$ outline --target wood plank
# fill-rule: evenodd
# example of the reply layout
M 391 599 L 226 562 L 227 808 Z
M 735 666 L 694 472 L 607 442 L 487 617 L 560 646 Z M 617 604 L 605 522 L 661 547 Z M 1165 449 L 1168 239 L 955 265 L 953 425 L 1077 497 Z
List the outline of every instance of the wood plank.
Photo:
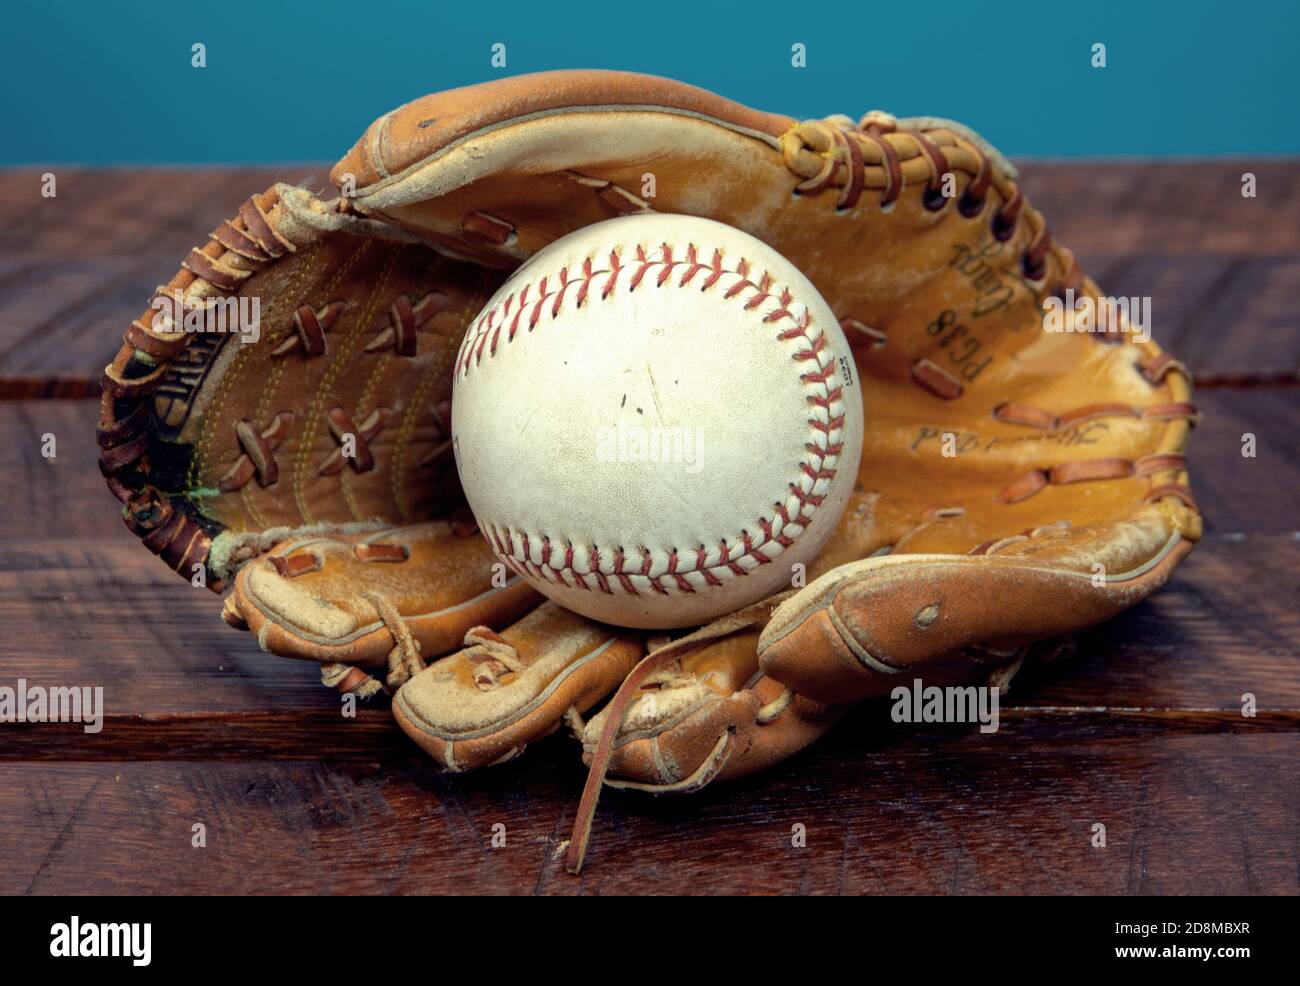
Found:
M 127 532 L 120 519 L 120 505 L 108 490 L 97 466 L 98 448 L 95 435 L 99 401 L 85 400 L 38 400 L 34 401 L 0 401 L 0 472 L 8 478 L 0 486 L 0 540 L 11 537 L 108 539 L 124 545 L 135 539 L 122 540 L 118 535 Z M 46 434 L 54 437 L 55 458 L 49 460 L 41 455 Z
M 109 326 L 119 324 L 122 331 L 142 309 L 160 280 L 158 273 L 166 262 L 162 256 L 152 252 L 137 256 L 75 260 L 33 260 L 7 273 L 0 282 L 0 366 L 6 379 L 20 380 L 68 379 L 78 375 L 69 361 L 73 354 L 85 371 L 79 375 L 89 382 L 91 361 L 102 370 L 119 348 L 121 332 L 110 331 Z M 123 321 L 106 322 L 104 311 L 128 311 L 133 304 L 136 310 Z M 13 397 L 17 388 L 11 384 L 8 391 Z
M 1132 257 L 1227 254 L 1244 257 L 1276 257 L 1300 254 L 1300 171 L 1292 158 L 1186 160 L 1018 161 L 1026 197 L 1048 220 L 1055 238 L 1083 255 Z M 1242 197 L 1242 175 L 1248 172 L 1256 175 L 1256 197 Z
M 280 180 L 292 184 L 305 182 L 318 189 L 327 181 L 328 164 L 252 168 L 55 168 L 57 196 L 51 199 L 41 197 L 41 169 L 9 169 L 0 172 L 0 255 L 55 261 L 128 257 L 144 248 L 171 258 L 174 269 L 190 247 L 203 242 L 208 232 L 237 209 L 246 198 Z
M 1079 259 L 1110 297 L 1151 298 L 1151 334 L 1159 345 L 1190 367 L 1198 386 L 1283 381 L 1300 382 L 1300 333 L 1294 327 L 1300 277 L 1300 256 L 1254 257 L 1226 254 L 1190 256 L 1139 255 L 1096 259 L 1085 255 Z
M 382 701 L 342 715 L 337 697 L 318 687 L 314 697 L 320 709 L 287 707 L 270 711 L 108 712 L 99 726 L 93 723 L 7 723 L 1 726 L 0 763 L 138 762 L 299 761 L 312 750 L 328 750 L 331 762 L 341 764 L 396 760 L 426 763 L 424 757 L 397 727 Z M 1247 733 L 1289 735 L 1300 732 L 1300 709 L 1263 707 L 1247 718 L 1239 705 L 1224 709 L 1125 706 L 1115 699 L 1132 700 L 1120 687 L 1112 685 L 1090 695 L 1094 704 L 1081 704 L 1069 696 L 1069 668 L 1052 672 L 1037 671 L 1015 685 L 1012 694 L 1001 701 L 996 734 L 1012 743 L 1114 741 L 1161 736 Z M 891 721 L 891 699 L 877 699 L 857 705 L 837 729 L 869 734 L 875 747 L 900 754 L 912 749 L 930 749 L 961 737 L 966 727 L 958 724 L 945 734 L 930 726 L 903 727 Z M 548 757 L 560 762 L 578 762 L 581 752 L 572 740 L 547 738 L 541 751 L 529 749 L 526 759 Z M 111 707 L 126 691 L 107 684 L 104 701 Z M 59 679 L 59 687 L 79 686 L 90 680 L 85 674 Z M 1279 701 L 1276 694 L 1267 691 L 1260 697 L 1265 703 Z M 28 675 L 28 687 L 41 679 Z M 10 679 L 7 688 L 17 688 L 16 679 Z
M 1300 271 L 1300 169 L 1287 161 L 1030 163 L 1024 167 L 1028 195 L 1049 219 L 1055 235 L 1079 254 L 1086 268 L 1110 294 L 1152 296 L 1155 338 L 1206 378 L 1295 375 L 1300 364 L 1300 334 L 1291 331 Z M 59 198 L 41 200 L 38 170 L 0 171 L 0 319 L 0 398 L 90 392 L 130 320 L 143 309 L 154 287 L 172 275 L 187 252 L 249 195 L 278 180 L 324 186 L 327 165 L 253 169 L 59 170 Z M 1248 169 L 1258 174 L 1258 198 L 1242 199 L 1239 176 Z
M 1113 713 L 1120 717 L 1163 709 L 1191 715 L 1197 710 L 1224 711 L 1224 725 L 1240 717 L 1244 694 L 1253 694 L 1260 710 L 1284 710 L 1288 715 L 1277 723 L 1279 728 L 1300 729 L 1300 556 L 1300 540 L 1294 535 L 1234 537 L 1211 534 L 1189 557 L 1166 586 L 1143 603 L 1080 637 L 1077 652 L 1058 664 L 1031 668 L 1013 684 L 1012 703 L 1041 707 L 1090 710 L 1103 718 Z
M 1300 532 L 1300 399 L 1300 386 L 1283 385 L 1237 389 L 1198 389 L 1192 397 L 1202 416 L 1191 438 L 1189 450 L 1192 487 L 1210 531 L 1230 535 Z M 1242 456 L 1249 436 L 1254 436 L 1254 457 Z
M 281 168 L 120 170 L 114 169 L 56 169 L 59 193 L 55 199 L 40 198 L 40 171 L 24 170 L 0 172 L 0 212 L 9 222 L 0 229 L 0 381 L 0 396 L 21 397 L 87 391 L 116 351 L 128 323 L 143 310 L 156 286 L 173 276 L 190 248 L 206 241 L 207 234 L 251 195 L 278 181 L 323 183 L 328 167 L 305 165 Z
M 602 802 L 586 872 L 576 880 L 564 874 L 560 859 L 582 773 L 578 765 L 535 756 L 474 774 L 447 777 L 418 762 L 340 766 L 325 755 L 300 763 L 182 763 L 0 764 L 0 893 L 340 893 L 754 893 L 1295 894 L 1299 888 L 1294 856 L 1300 797 L 1291 779 L 1300 745 L 1297 735 L 1215 735 L 1046 743 L 973 736 L 948 744 L 893 753 L 850 729 L 771 771 L 687 797 L 654 799 L 634 792 L 608 792 Z M 191 848 L 194 824 L 206 826 L 207 847 Z M 807 829 L 806 849 L 790 844 L 796 824 Z M 492 848 L 493 825 L 504 825 L 505 847 Z M 1096 824 L 1105 825 L 1105 848 L 1092 846 Z
M 338 699 L 320 686 L 317 665 L 264 655 L 251 635 L 232 630 L 220 620 L 220 599 L 208 590 L 189 587 L 138 545 L 124 527 L 115 541 L 45 540 L 0 542 L 0 620 L 15 633 L 8 644 L 0 645 L 0 681 L 12 684 L 19 676 L 39 685 L 102 685 L 112 713 L 128 718 L 144 713 L 285 710 L 338 713 Z M 167 728 L 159 728 L 154 742 L 169 743 Z

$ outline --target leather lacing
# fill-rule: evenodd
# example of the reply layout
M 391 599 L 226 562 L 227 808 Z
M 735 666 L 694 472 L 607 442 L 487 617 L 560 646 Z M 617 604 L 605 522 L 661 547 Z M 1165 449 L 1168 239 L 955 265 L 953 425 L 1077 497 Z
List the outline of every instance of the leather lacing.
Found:
M 796 194 L 810 196 L 838 187 L 837 211 L 855 208 L 869 188 L 879 192 L 880 209 L 888 211 L 902 194 L 907 167 L 916 159 L 925 162 L 924 170 L 912 166 L 912 183 L 923 183 L 923 208 L 936 213 L 949 204 L 939 188 L 944 176 L 962 172 L 970 177 L 955 206 L 961 216 L 973 220 L 985 212 L 992 191 L 1002 202 L 989 219 L 991 236 L 1003 243 L 1014 237 L 1018 223 L 1027 223 L 1031 234 L 1019 257 L 1019 268 L 1028 281 L 1044 282 L 1052 265 L 1063 273 L 1044 297 L 1066 298 L 1069 291 L 1080 304 L 1089 284 L 1074 254 L 1055 245 L 1045 220 L 1031 209 L 1026 209 L 1022 189 L 1007 173 L 996 172 L 986 150 L 962 134 L 943 127 L 925 131 L 900 129 L 894 116 L 874 110 L 856 122 L 842 115 L 800 123 L 780 138 L 787 166 L 803 179 L 795 188 Z M 1025 474 L 999 492 L 996 499 L 1007 504 L 1019 502 L 1050 485 L 1088 480 L 1117 479 L 1181 467 L 1170 458 L 1149 456 L 1136 461 L 1109 459 L 1070 462 Z M 997 421 L 1053 430 L 1106 414 L 1152 420 L 1185 420 L 1194 425 L 1200 416 L 1191 402 L 1175 401 L 1138 408 L 1125 405 L 1095 405 L 1057 414 L 1008 402 L 993 411 Z M 912 381 L 941 400 L 957 400 L 965 391 L 962 382 L 932 360 L 921 356 L 910 367 Z M 1190 379 L 1186 368 L 1168 353 L 1144 351 L 1134 366 L 1154 388 L 1173 370 Z M 1144 499 L 1172 496 L 1194 510 L 1196 503 L 1185 483 L 1157 485 Z M 1110 344 L 1123 343 L 1129 334 L 1122 311 L 1093 339 Z M 883 334 L 873 330 L 873 343 L 884 344 Z
M 278 188 L 245 200 L 234 219 L 224 220 L 211 234 L 207 245 L 191 250 L 178 274 L 166 285 L 158 288 L 148 310 L 135 319 L 125 333 L 122 349 L 104 372 L 98 436 L 100 468 L 113 494 L 124 503 L 124 521 L 149 549 L 186 578 L 198 565 L 206 567 L 212 544 L 211 534 L 174 502 L 181 500 L 142 482 L 150 473 L 149 453 L 155 441 L 149 401 L 164 386 L 169 368 L 176 361 L 183 376 L 187 369 L 180 358 L 194 336 L 180 328 L 187 316 L 215 306 L 218 298 L 238 292 L 246 280 L 267 265 L 297 252 L 297 247 L 280 233 L 271 217 L 280 204 Z M 294 412 L 276 411 L 266 422 L 243 420 L 233 426 L 239 454 L 216 481 L 221 493 L 235 492 L 254 480 L 262 488 L 274 485 L 282 476 L 276 453 L 297 421 Z M 344 407 L 328 409 L 324 423 L 339 446 L 327 453 L 317 470 L 320 476 L 336 476 L 347 466 L 360 475 L 376 468 L 371 445 L 390 420 L 393 409 L 381 405 L 356 422 Z M 364 348 L 367 353 L 386 351 L 405 358 L 416 356 L 419 330 L 450 303 L 446 292 L 432 290 L 415 300 L 400 294 L 391 305 L 388 320 Z M 349 303 L 337 299 L 316 307 L 301 304 L 294 312 L 291 329 L 269 350 L 272 359 L 320 357 L 328 353 L 328 336 Z M 445 458 L 451 444 L 445 440 L 417 465 L 424 467 Z M 221 592 L 225 583 L 209 570 L 207 586 Z M 435 430 L 446 431 L 435 411 Z M 353 450 L 343 454 L 348 437 Z
M 577 874 L 582 868 L 599 799 L 614 752 L 614 742 L 639 688 L 650 676 L 673 663 L 680 656 L 672 649 L 666 647 L 645 657 L 626 677 L 605 710 L 606 720 L 593 753 L 565 858 L 565 866 L 569 873 Z M 729 756 L 730 748 L 729 744 L 726 751 Z
M 996 191 L 1002 203 L 989 219 L 991 235 L 1001 243 L 1012 238 L 1024 211 L 1024 195 L 1014 179 L 995 170 L 986 152 L 969 138 L 943 127 L 928 131 L 900 129 L 895 117 L 873 110 L 855 124 L 849 117 L 835 116 L 798 124 L 780 138 L 788 167 L 805 178 L 794 188 L 798 195 L 814 195 L 833 187 L 838 187 L 837 210 L 844 211 L 854 208 L 868 189 L 879 190 L 879 206 L 887 211 L 900 196 L 906 183 L 905 170 L 914 159 L 924 160 L 922 204 L 930 212 L 946 209 L 951 197 L 942 194 L 943 177 L 961 172 L 970 176 L 960 196 L 954 196 L 958 213 L 969 220 L 984 214 L 991 191 Z M 1082 289 L 1083 273 L 1068 251 L 1056 251 L 1048 226 L 1036 213 L 1030 216 L 1031 237 L 1021 253 L 1020 268 L 1028 280 L 1041 281 L 1047 275 L 1049 255 L 1057 254 L 1064 273 L 1051 293 L 1064 297 L 1066 288 Z
M 365 700 L 382 691 L 389 695 L 426 667 L 419 644 L 406 621 L 389 598 L 378 592 L 366 591 L 361 595 L 373 608 L 394 642 L 387 659 L 387 673 L 382 683 L 359 667 L 337 662 L 321 664 L 321 683 L 343 694 L 354 694 Z M 292 579 L 323 570 L 325 562 L 323 555 L 315 551 L 299 551 L 289 555 L 269 555 L 266 560 L 281 578 Z M 405 544 L 386 542 L 360 542 L 353 545 L 353 556 L 362 563 L 399 563 L 410 559 L 410 548 Z M 247 631 L 248 626 L 234 604 L 231 596 L 224 603 L 222 617 L 228 624 Z M 487 628 L 478 627 L 471 630 L 464 639 L 467 646 L 472 635 Z
M 206 566 L 212 542 L 210 533 L 175 507 L 172 498 L 148 484 L 136 486 L 128 473 L 149 474 L 148 457 L 155 437 L 148 402 L 162 386 L 170 365 L 188 346 L 193 336 L 177 327 L 178 319 L 211 303 L 213 297 L 235 292 L 246 279 L 263 266 L 297 251 L 295 245 L 276 230 L 268 215 L 279 203 L 278 191 L 250 197 L 241 206 L 235 219 L 222 221 L 204 247 L 191 250 L 178 274 L 165 286 L 158 288 L 149 308 L 128 326 L 121 349 L 104 371 L 97 440 L 100 448 L 99 465 L 111 492 L 124 504 L 123 519 L 145 546 L 186 578 L 198 566 Z M 254 457 L 263 455 L 278 431 L 273 423 L 270 438 L 255 429 L 244 436 L 255 452 L 238 470 L 247 482 L 257 471 Z M 198 279 L 212 286 L 205 297 L 184 296 Z M 210 577 L 206 585 L 215 592 L 224 588 L 221 579 Z M 263 465 L 273 470 L 268 459 L 263 458 Z

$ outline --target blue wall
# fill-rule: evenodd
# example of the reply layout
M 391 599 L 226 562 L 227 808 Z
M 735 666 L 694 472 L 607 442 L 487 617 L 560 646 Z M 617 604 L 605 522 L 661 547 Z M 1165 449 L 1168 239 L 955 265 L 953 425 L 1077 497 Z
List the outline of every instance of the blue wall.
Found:
M 0 20 L 0 78 L 6 110 L 0 164 L 228 163 L 334 161 L 378 114 L 423 93 L 501 76 L 561 67 L 625 68 L 676 77 L 757 107 L 803 117 L 881 108 L 902 115 L 943 115 L 971 124 L 1008 154 L 1027 156 L 1300 154 L 1295 60 L 1300 4 L 1286 0 L 1253 0 L 1249 3 L 1017 0 L 918 3 L 790 0 L 751 2 L 643 0 L 589 6 L 540 0 L 293 2 L 226 0 L 13 2 Z M 808 47 L 808 68 L 790 68 L 790 45 L 798 40 Z M 190 44 L 207 44 L 208 68 L 190 68 Z M 506 70 L 489 66 L 492 43 L 507 44 Z M 1090 68 L 1090 47 L 1105 42 L 1108 68 Z

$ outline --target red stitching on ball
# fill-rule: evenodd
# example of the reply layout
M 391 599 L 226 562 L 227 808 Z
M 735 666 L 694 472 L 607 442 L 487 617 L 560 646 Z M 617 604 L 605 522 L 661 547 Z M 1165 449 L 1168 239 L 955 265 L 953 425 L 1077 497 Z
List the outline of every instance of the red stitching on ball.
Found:
M 578 308 L 589 299 L 595 277 L 607 275 L 599 296 L 604 301 L 613 294 L 624 271 L 631 271 L 628 290 L 636 290 L 653 268 L 659 268 L 656 287 L 668 284 L 675 269 L 684 268 L 676 287 L 685 288 L 703 271 L 709 272 L 698 289 L 706 292 L 729 272 L 737 279 L 722 296 L 725 301 L 749 293 L 742 310 L 753 311 L 774 297 L 772 278 L 765 272 L 757 283 L 750 279 L 751 262 L 742 256 L 728 272 L 721 249 L 715 248 L 708 263 L 701 262 L 698 248 L 690 243 L 684 260 L 675 259 L 671 245 L 663 242 L 659 258 L 650 257 L 643 246 L 637 245 L 633 264 L 625 265 L 618 250 L 610 249 L 607 270 L 596 270 L 591 256 L 584 259 L 580 275 L 571 276 L 568 266 L 559 271 L 557 288 L 549 275 L 526 284 L 482 314 L 466 335 L 455 365 L 458 376 L 481 364 L 485 349 L 489 358 L 496 356 L 502 327 L 507 326 L 505 343 L 512 342 L 526 313 L 530 332 L 539 325 L 544 306 L 550 300 L 550 318 L 558 317 L 571 286 Z M 612 578 L 630 596 L 641 594 L 632 578 L 642 579 L 658 594 L 668 594 L 668 586 L 685 594 L 697 591 L 687 577 L 692 574 L 714 588 L 723 584 L 714 572 L 724 568 L 740 577 L 748 574 L 738 560 L 752 557 L 760 566 L 774 561 L 762 548 L 773 543 L 787 549 L 810 523 L 812 514 L 825 499 L 790 482 L 788 495 L 800 505 L 794 517 L 784 502 L 773 503 L 773 517 L 756 519 L 764 538 L 760 545 L 746 532 L 739 553 L 723 539 L 715 546 L 720 556 L 713 566 L 708 566 L 708 546 L 700 545 L 694 551 L 694 568 L 683 572 L 677 548 L 671 550 L 667 572 L 652 577 L 653 555 L 643 547 L 640 569 L 630 570 L 623 549 L 616 550 L 610 574 L 601 570 L 601 553 L 596 545 L 586 549 L 588 574 L 598 585 L 594 589 L 575 567 L 575 546 L 565 547 L 561 567 L 551 565 L 552 548 L 549 536 L 542 537 L 540 566 L 528 557 L 531 535 L 523 534 L 524 559 L 514 557 L 514 532 L 490 531 L 489 542 L 513 571 L 568 587 L 613 594 Z M 820 365 L 828 343 L 823 333 L 808 339 L 811 318 L 806 307 L 795 316 L 791 290 L 781 287 L 776 308 L 762 317 L 763 326 L 789 320 L 796 324 L 775 336 L 782 343 L 805 337 L 808 346 L 791 354 L 795 363 L 817 362 L 820 368 L 799 375 L 804 386 L 823 386 L 837 374 L 834 361 Z M 821 480 L 833 481 L 837 470 L 825 467 L 826 458 L 843 454 L 843 442 L 830 442 L 830 435 L 845 425 L 845 414 L 827 420 L 806 419 L 811 431 L 822 440 L 804 444 L 810 460 L 799 463 L 800 472 L 814 485 Z M 823 394 L 807 395 L 809 405 L 830 412 L 844 398 L 842 386 Z M 783 529 L 774 535 L 774 522 L 779 518 Z M 797 525 L 794 537 L 786 532 Z

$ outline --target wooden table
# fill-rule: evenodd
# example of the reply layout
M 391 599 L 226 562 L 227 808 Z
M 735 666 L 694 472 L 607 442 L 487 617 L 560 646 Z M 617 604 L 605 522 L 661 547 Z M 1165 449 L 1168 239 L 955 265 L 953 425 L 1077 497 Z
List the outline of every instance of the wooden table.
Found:
M 97 736 L 72 726 L 0 725 L 0 891 L 7 893 L 818 892 L 893 893 L 1296 894 L 1298 887 L 1300 715 L 1300 170 L 1295 161 L 1027 165 L 1026 192 L 1110 294 L 1152 295 L 1157 340 L 1192 367 L 1204 420 L 1193 437 L 1193 486 L 1206 515 L 1206 538 L 1166 588 L 1146 603 L 1084 637 L 1072 659 L 1018 677 L 994 739 L 956 725 L 916 732 L 891 729 L 879 704 L 858 709 L 824 741 L 772 771 L 679 800 L 609 792 L 598 815 L 591 864 L 580 880 L 566 876 L 554 850 L 567 833 L 585 772 L 568 737 L 550 738 L 513 763 L 455 779 L 440 775 L 378 708 L 341 722 L 335 696 L 317 685 L 315 667 L 271 658 L 220 622 L 216 597 L 186 588 L 128 534 L 95 466 L 94 426 L 99 375 L 127 323 L 194 244 L 249 193 L 277 180 L 322 182 L 326 169 L 58 172 L 58 198 L 42 199 L 37 171 L 0 172 L 0 618 L 0 684 L 103 684 L 110 715 Z M 1244 171 L 1257 174 L 1258 198 L 1240 196 Z M 57 437 L 57 459 L 41 458 L 42 435 Z M 808 848 L 790 847 L 795 823 L 807 826 Z M 1242 717 L 1242 694 L 1257 696 L 1258 716 Z M 193 825 L 206 826 L 207 848 L 191 847 Z M 1243 434 L 1256 435 L 1257 457 L 1242 457 Z M 1106 848 L 1092 846 L 1094 824 L 1106 826 Z M 492 847 L 494 824 L 505 825 L 506 847 Z

